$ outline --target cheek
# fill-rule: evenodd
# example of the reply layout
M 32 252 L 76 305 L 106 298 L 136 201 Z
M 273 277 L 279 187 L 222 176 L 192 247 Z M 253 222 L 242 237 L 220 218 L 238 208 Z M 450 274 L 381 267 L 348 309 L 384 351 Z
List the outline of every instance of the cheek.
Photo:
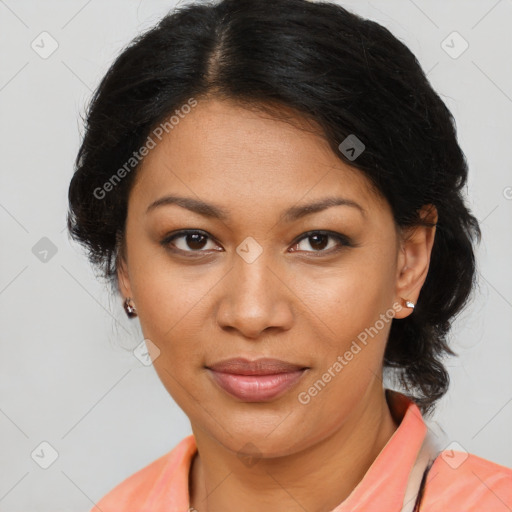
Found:
M 212 285 L 208 279 L 200 279 L 192 282 L 185 279 L 177 273 L 164 276 L 159 273 L 153 275 L 151 271 L 144 275 L 142 283 L 137 289 L 139 319 L 145 336 L 153 340 L 164 350 L 178 350 L 180 346 L 179 341 L 186 340 L 188 349 L 193 348 L 194 339 L 198 338 L 201 322 L 194 320 L 201 316 L 204 306 L 202 302 Z
M 204 340 L 209 338 L 205 331 L 208 327 L 207 309 L 208 293 L 218 280 L 212 271 L 199 278 L 197 268 L 193 279 L 194 270 L 186 270 L 170 263 L 168 259 L 143 260 L 137 266 L 132 279 L 136 283 L 134 292 L 137 298 L 137 309 L 143 335 L 157 345 L 160 351 L 159 355 L 152 363 L 163 385 L 179 406 L 189 414 L 193 415 L 196 402 L 200 399 L 201 393 L 197 376 L 197 371 L 204 361 Z
M 146 328 L 147 334 L 151 334 L 158 339 L 165 340 L 165 334 L 179 325 L 189 312 L 200 306 L 200 303 L 214 283 L 215 275 L 200 266 L 187 266 L 176 262 L 168 252 L 155 241 L 148 241 L 145 234 L 139 230 L 132 238 L 146 241 L 138 244 L 133 243 L 129 254 L 130 268 L 130 281 L 134 296 L 137 298 L 136 304 L 142 326 Z
M 391 307 L 394 298 L 395 284 L 395 271 L 392 248 L 387 245 L 374 245 L 354 250 L 347 258 L 340 260 L 336 267 L 321 270 L 300 272 L 300 278 L 295 280 L 293 288 L 310 311 L 325 323 L 325 331 L 339 340 L 354 337 L 362 330 L 370 325 Z
M 391 325 L 393 311 L 389 314 L 394 295 L 394 272 L 392 247 L 376 245 L 366 250 L 354 251 L 353 257 L 349 258 L 335 271 L 331 270 L 323 275 L 316 275 L 314 280 L 311 275 L 303 274 L 301 283 L 296 283 L 305 291 L 302 297 L 304 302 L 310 310 L 308 314 L 309 321 L 314 323 L 313 332 L 322 334 L 314 336 L 317 340 L 316 359 L 317 367 L 308 382 L 308 386 L 314 385 L 329 369 L 336 377 L 325 376 L 329 383 L 316 399 L 312 400 L 310 412 L 314 409 L 316 414 L 322 417 L 326 414 L 340 418 L 354 407 L 353 399 L 362 395 L 369 384 L 378 374 L 381 366 L 387 338 Z

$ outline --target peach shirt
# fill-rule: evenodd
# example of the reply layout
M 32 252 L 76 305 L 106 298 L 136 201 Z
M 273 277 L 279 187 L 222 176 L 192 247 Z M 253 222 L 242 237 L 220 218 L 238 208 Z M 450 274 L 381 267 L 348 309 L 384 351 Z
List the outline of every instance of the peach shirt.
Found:
M 388 401 L 394 416 L 400 424 L 358 484 L 344 501 L 334 508 L 331 512 L 352 512 L 359 510 L 366 512 L 399 512 L 402 507 L 408 478 L 427 432 L 427 427 L 417 405 L 402 394 L 391 390 L 386 390 Z M 420 512 L 512 512 L 512 469 L 463 451 L 443 450 L 436 459 L 428 474 L 422 503 Z M 189 471 L 192 459 L 197 450 L 194 435 L 189 435 L 170 451 L 125 479 L 100 500 L 90 512 L 189 512 Z

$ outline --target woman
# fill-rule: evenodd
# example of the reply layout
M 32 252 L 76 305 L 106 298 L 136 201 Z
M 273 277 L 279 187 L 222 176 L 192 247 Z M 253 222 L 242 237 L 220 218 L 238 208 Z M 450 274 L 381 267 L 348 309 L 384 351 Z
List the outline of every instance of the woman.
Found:
M 447 390 L 449 379 L 441 358 L 454 353 L 445 341 L 452 320 L 468 301 L 476 276 L 473 246 L 481 232 L 462 195 L 468 171 L 449 110 L 432 89 L 414 55 L 387 30 L 334 4 L 296 0 L 225 0 L 215 5 L 189 4 L 170 14 L 125 49 L 102 80 L 89 108 L 85 134 L 70 187 L 68 226 L 72 237 L 88 248 L 91 259 L 122 298 L 128 317 L 138 316 L 150 357 L 164 386 L 190 419 L 192 433 L 169 452 L 120 483 L 92 509 L 106 511 L 353 511 L 511 510 L 512 504 L 512 470 L 471 454 L 436 444 L 424 421 Z M 403 392 L 383 387 L 383 369 L 391 370 Z

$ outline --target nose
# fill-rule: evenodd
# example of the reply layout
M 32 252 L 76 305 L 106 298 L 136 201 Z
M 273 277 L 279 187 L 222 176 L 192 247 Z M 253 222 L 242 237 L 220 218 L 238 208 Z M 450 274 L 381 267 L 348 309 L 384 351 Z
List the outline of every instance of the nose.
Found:
M 234 261 L 234 266 L 223 280 L 222 294 L 217 310 L 217 321 L 221 329 L 235 331 L 246 338 L 255 340 L 259 338 L 264 331 L 285 331 L 291 328 L 294 319 L 293 310 L 293 300 L 294 294 L 276 268 L 272 268 L 272 262 L 262 255 L 250 264 L 236 254 Z

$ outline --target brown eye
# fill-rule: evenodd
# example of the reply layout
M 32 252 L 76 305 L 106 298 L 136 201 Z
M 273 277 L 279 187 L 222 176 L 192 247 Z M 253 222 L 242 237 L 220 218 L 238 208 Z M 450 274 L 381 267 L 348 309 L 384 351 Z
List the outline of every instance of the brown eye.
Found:
M 304 235 L 294 244 L 295 250 L 308 252 L 327 253 L 335 252 L 345 246 L 352 246 L 350 240 L 345 236 L 337 233 L 321 231 L 312 231 L 314 232 L 309 232 Z
M 326 235 L 318 234 L 308 237 L 308 239 L 311 247 L 316 250 L 323 250 L 328 244 L 329 239 L 330 237 Z
M 199 231 L 181 231 L 165 238 L 161 243 L 164 246 L 184 252 L 201 252 L 208 249 L 207 245 L 210 238 L 207 234 Z M 213 244 L 214 247 L 209 248 L 211 249 L 217 246 Z
M 203 248 L 206 242 L 206 236 L 201 234 L 196 233 L 192 233 L 184 236 L 185 244 L 186 245 L 193 250 L 199 250 Z

